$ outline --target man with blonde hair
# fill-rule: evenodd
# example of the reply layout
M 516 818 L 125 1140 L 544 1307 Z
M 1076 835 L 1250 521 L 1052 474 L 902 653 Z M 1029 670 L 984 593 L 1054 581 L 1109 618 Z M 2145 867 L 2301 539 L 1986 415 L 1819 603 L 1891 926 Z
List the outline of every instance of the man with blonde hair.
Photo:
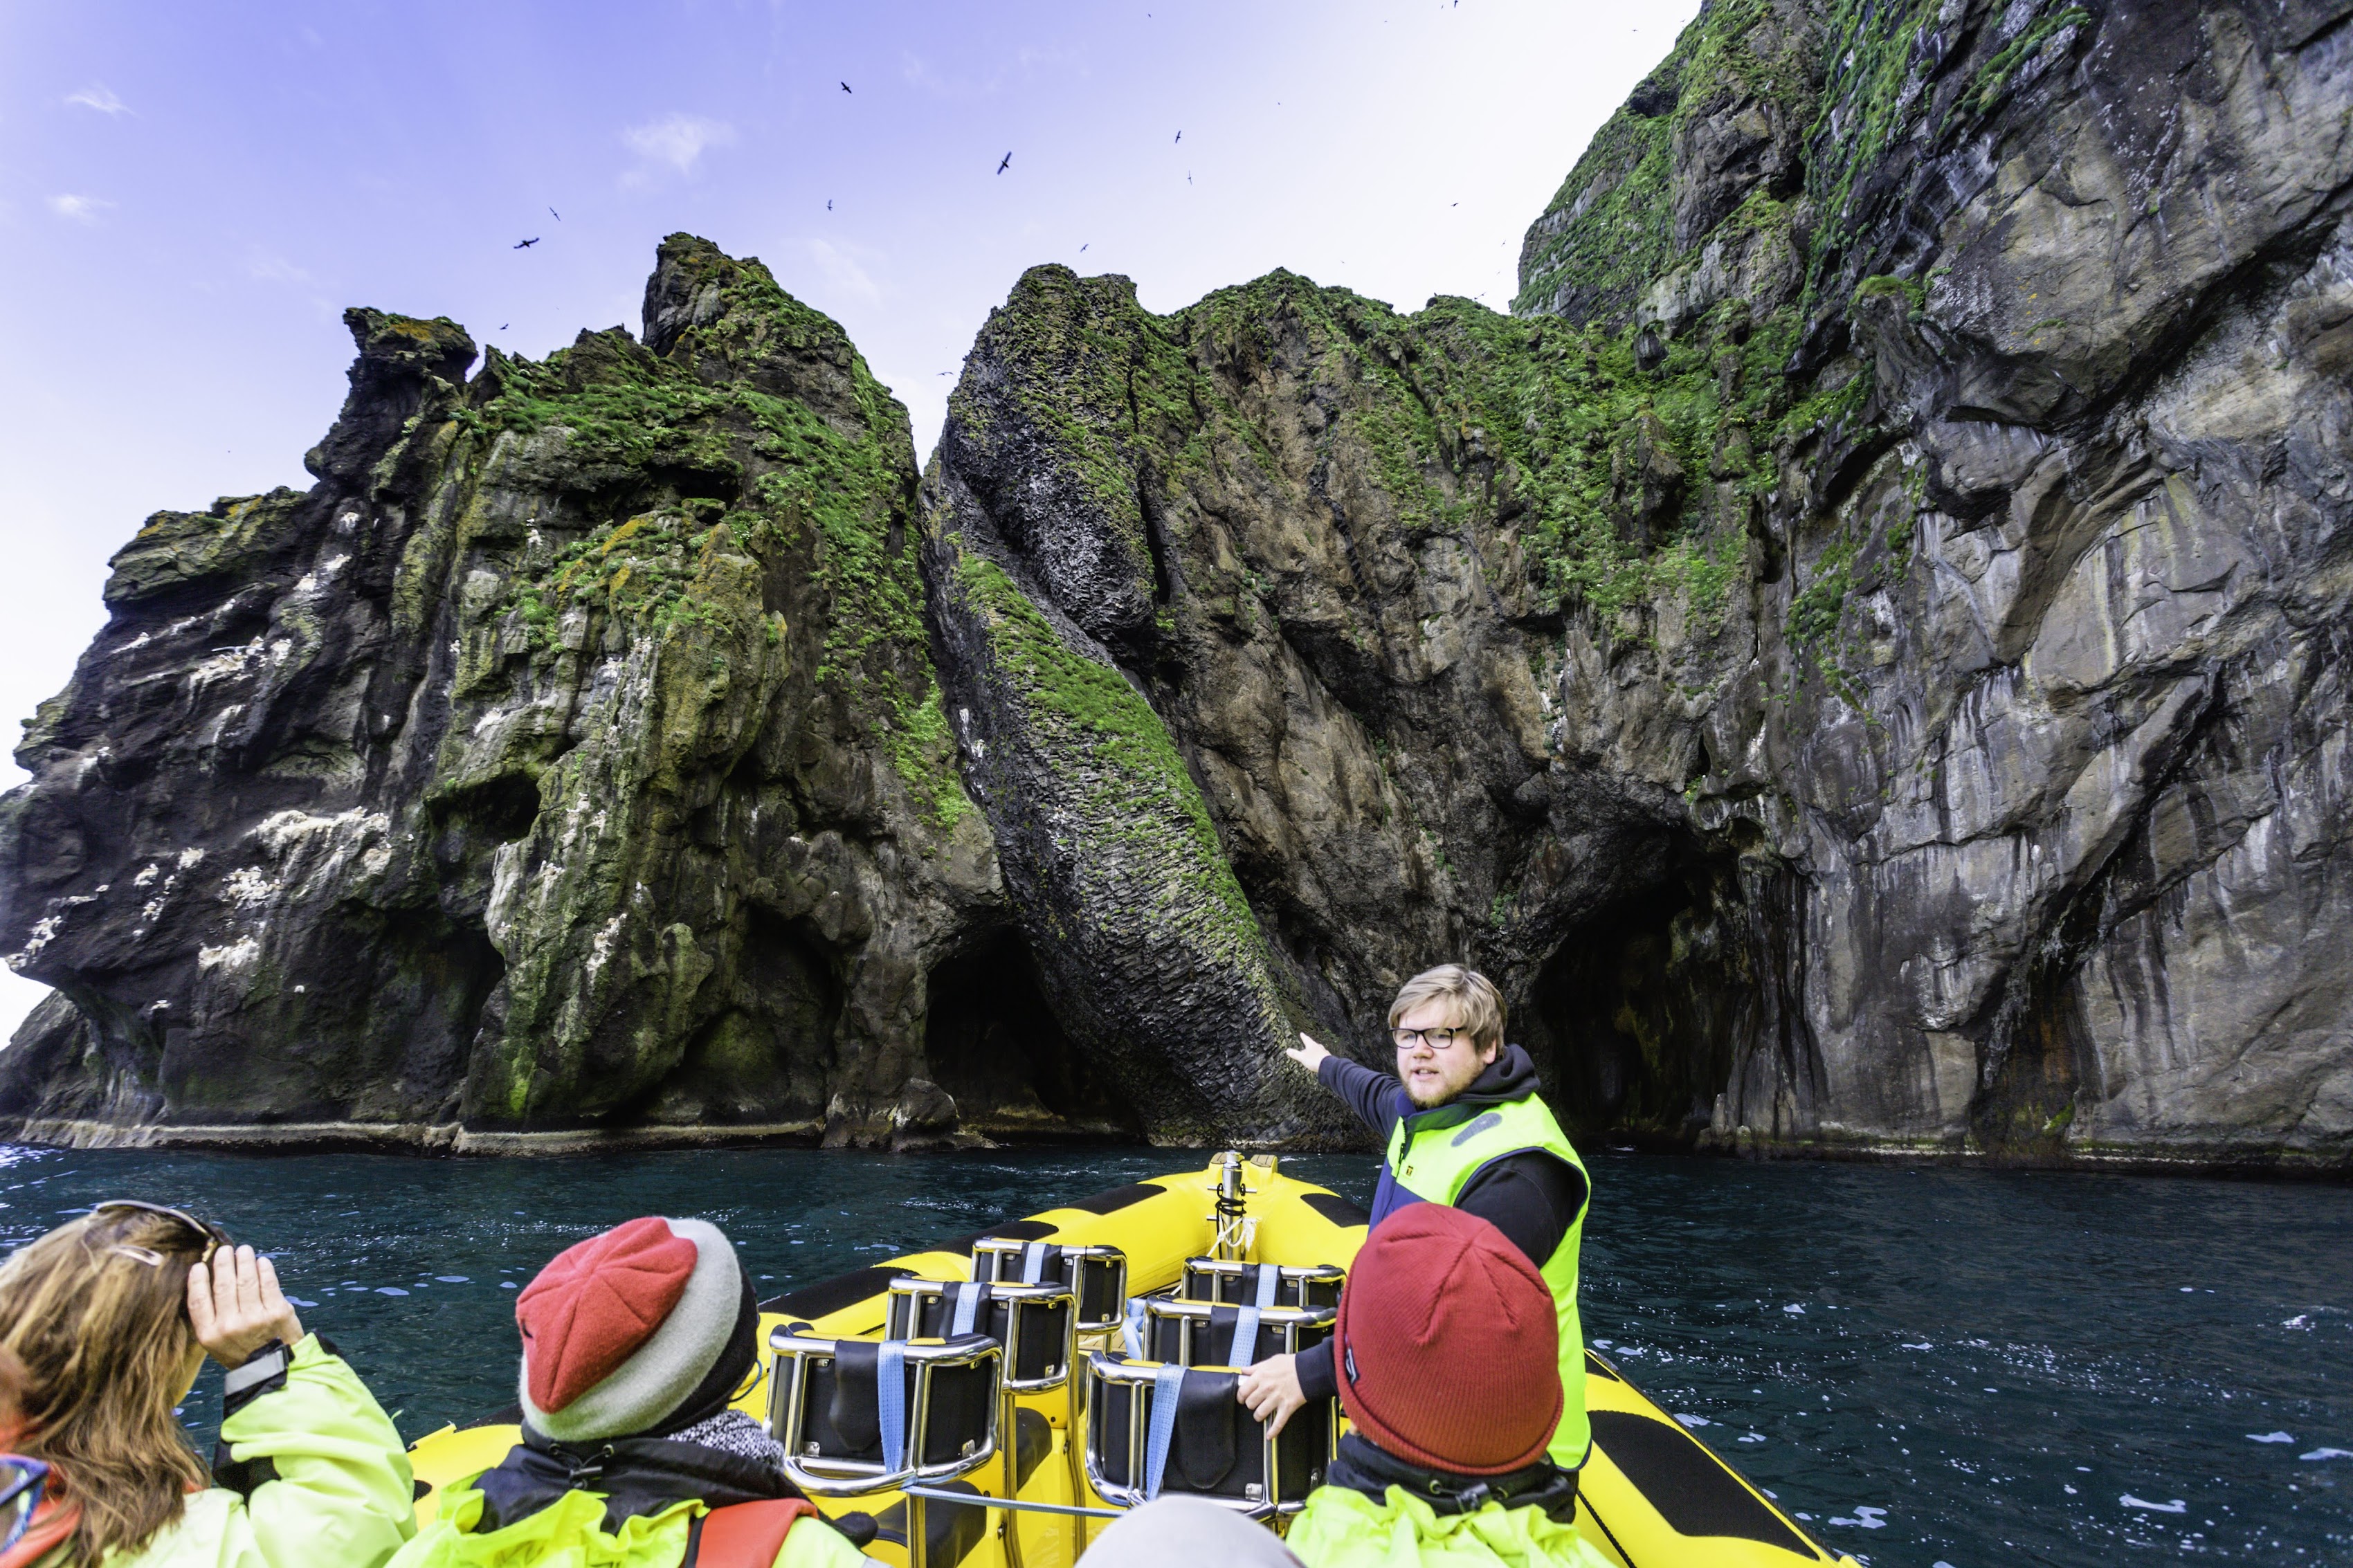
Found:
M 1394 1079 L 1333 1054 L 1303 1033 L 1301 1047 L 1287 1053 L 1343 1099 L 1386 1144 L 1386 1158 L 1371 1215 L 1374 1227 L 1411 1204 L 1436 1203 L 1458 1208 L 1494 1226 L 1535 1267 L 1555 1299 L 1563 1402 L 1560 1422 L 1546 1449 L 1549 1462 L 1572 1474 L 1584 1463 L 1591 1435 L 1585 1409 L 1585 1360 L 1577 1299 L 1578 1255 L 1590 1184 L 1581 1162 L 1543 1100 L 1529 1054 L 1504 1040 L 1505 1006 L 1488 978 L 1461 965 L 1447 963 L 1416 975 L 1401 988 L 1388 1015 L 1398 1072 Z M 1336 1394 L 1341 1373 L 1329 1342 L 1296 1356 L 1277 1356 L 1249 1369 L 1238 1394 L 1258 1417 L 1284 1421 L 1309 1398 Z

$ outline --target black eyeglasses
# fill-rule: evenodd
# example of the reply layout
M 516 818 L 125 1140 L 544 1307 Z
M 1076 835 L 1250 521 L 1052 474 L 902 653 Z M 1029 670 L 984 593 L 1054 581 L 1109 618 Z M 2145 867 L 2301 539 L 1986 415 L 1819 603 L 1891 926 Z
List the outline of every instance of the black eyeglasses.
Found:
M 227 1232 L 180 1209 L 137 1200 L 110 1200 L 95 1205 L 90 1212 L 98 1217 L 117 1212 L 154 1215 L 173 1219 L 185 1226 L 203 1247 L 197 1261 L 206 1264 L 219 1248 L 232 1245 Z M 110 1249 L 153 1267 L 159 1267 L 164 1259 L 150 1249 L 119 1243 Z
M 1434 1050 L 1445 1050 L 1458 1040 L 1469 1038 L 1472 1031 L 1462 1028 L 1445 1027 L 1428 1029 L 1415 1029 L 1400 1028 L 1393 1030 L 1393 1038 L 1398 1049 L 1409 1049 L 1418 1042 Z
M 50 1467 L 44 1462 L 21 1456 L 0 1454 L 0 1552 L 14 1547 L 29 1529 L 45 1490 Z

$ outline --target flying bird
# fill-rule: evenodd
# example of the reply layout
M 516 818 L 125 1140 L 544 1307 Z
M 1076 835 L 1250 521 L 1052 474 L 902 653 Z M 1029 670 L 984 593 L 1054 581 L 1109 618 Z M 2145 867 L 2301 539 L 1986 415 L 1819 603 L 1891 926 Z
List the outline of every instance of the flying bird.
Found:
M 1009 165 L 1011 155 L 1009 150 L 1001 161 L 996 171 L 997 174 L 1002 174 Z
M 526 248 L 535 245 L 540 242 L 539 237 L 535 237 L 518 243 L 512 248 Z
M 1088 244 L 1082 243 L 1081 249 L 1082 254 L 1088 247 Z
M 553 216 L 558 221 L 562 221 L 559 213 L 550 205 L 548 209 Z
M 1175 142 L 1181 142 L 1182 133 L 1181 129 L 1176 133 Z
M 842 90 L 847 94 L 853 93 L 849 86 L 846 81 L 841 81 L 839 84 Z
M 829 197 L 827 203 L 827 210 L 831 212 L 834 208 L 834 201 Z

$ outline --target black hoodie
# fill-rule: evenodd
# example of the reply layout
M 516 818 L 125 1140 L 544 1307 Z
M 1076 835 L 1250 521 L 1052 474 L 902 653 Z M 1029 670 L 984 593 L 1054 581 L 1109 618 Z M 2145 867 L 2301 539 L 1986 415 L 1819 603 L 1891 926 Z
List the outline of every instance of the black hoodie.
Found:
M 1585 1206 L 1590 1193 L 1586 1179 L 1573 1165 L 1540 1150 L 1500 1158 L 1474 1173 L 1452 1206 L 1490 1221 L 1540 1268 L 1556 1250 Z M 1385 1146 L 1398 1121 L 1417 1110 L 1398 1079 L 1333 1054 L 1318 1066 L 1319 1081 L 1344 1100 Z M 1516 1100 L 1536 1093 L 1540 1087 L 1532 1059 L 1522 1047 L 1508 1045 L 1470 1087 L 1440 1110 Z M 1296 1366 L 1302 1387 L 1310 1399 L 1336 1395 L 1338 1380 L 1328 1343 L 1301 1354 Z

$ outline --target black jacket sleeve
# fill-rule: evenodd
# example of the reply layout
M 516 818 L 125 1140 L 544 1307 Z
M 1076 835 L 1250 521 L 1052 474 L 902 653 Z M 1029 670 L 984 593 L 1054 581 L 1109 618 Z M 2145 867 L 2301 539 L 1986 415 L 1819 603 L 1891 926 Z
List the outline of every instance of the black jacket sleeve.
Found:
M 1401 1115 L 1396 1101 L 1400 1086 L 1395 1078 L 1374 1070 L 1334 1053 L 1326 1057 L 1316 1069 L 1320 1083 L 1344 1100 L 1360 1120 L 1385 1142 Z
M 1556 1250 L 1587 1203 L 1590 1193 L 1586 1179 L 1568 1163 L 1544 1152 L 1533 1150 L 1502 1158 L 1477 1173 L 1458 1195 L 1455 1207 L 1493 1223 L 1540 1268 Z
M 1328 1340 L 1298 1353 L 1295 1363 L 1295 1371 L 1303 1394 L 1310 1402 L 1336 1397 L 1338 1393 L 1335 1349 L 1332 1342 Z

